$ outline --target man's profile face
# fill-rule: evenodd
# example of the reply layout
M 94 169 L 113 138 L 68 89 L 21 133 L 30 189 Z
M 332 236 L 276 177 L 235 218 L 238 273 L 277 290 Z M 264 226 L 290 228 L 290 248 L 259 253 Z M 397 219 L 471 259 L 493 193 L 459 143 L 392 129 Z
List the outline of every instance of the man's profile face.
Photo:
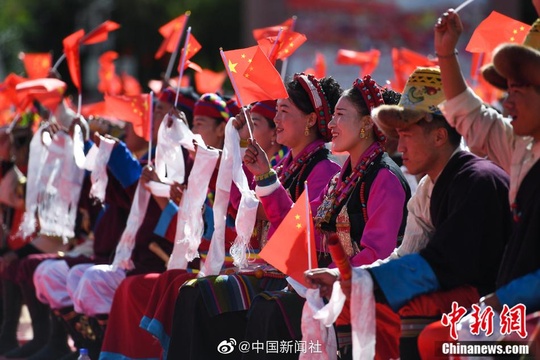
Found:
M 399 137 L 397 150 L 402 153 L 403 164 L 412 175 L 422 175 L 428 173 L 436 157 L 436 149 L 434 145 L 434 131 L 429 132 L 417 124 L 415 124 L 402 129 L 397 129 Z
M 508 84 L 508 95 L 504 103 L 505 112 L 511 119 L 511 123 L 515 134 L 521 136 L 532 136 L 536 140 L 540 140 L 540 91 L 531 85 L 524 85 L 509 81 Z

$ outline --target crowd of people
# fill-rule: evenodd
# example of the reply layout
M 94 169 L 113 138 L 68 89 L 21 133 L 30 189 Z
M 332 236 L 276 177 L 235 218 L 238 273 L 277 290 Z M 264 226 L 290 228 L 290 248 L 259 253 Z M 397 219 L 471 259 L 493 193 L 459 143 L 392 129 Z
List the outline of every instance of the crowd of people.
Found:
M 164 86 L 154 101 L 150 141 L 136 134 L 132 123 L 104 127 L 95 119 L 87 121 L 62 102 L 55 108 L 27 113 L 0 129 L 0 213 L 2 248 L 0 255 L 1 302 L 0 357 L 31 360 L 77 359 L 79 349 L 87 349 L 91 359 L 413 359 L 449 358 L 441 344 L 489 341 L 495 345 L 505 340 L 526 345 L 531 358 L 540 353 L 536 312 L 540 309 L 538 241 L 539 180 L 540 100 L 540 20 L 533 25 L 523 44 L 500 44 L 482 75 L 489 83 L 506 92 L 503 114 L 483 102 L 465 82 L 455 47 L 464 28 L 457 12 L 449 8 L 434 25 L 434 44 L 439 66 L 414 69 L 401 93 L 379 85 L 369 74 L 341 85 L 330 76 L 322 78 L 299 72 L 284 82 L 288 98 L 262 100 L 240 109 L 234 98 L 215 93 L 197 94 L 191 89 Z M 305 287 L 258 256 L 309 185 L 308 203 L 313 217 L 317 265 L 305 272 Z M 19 344 L 17 330 L 23 304 L 27 306 L 32 321 L 33 339 Z M 336 238 L 344 256 L 338 259 L 330 249 Z M 532 1 L 540 13 L 540 0 Z

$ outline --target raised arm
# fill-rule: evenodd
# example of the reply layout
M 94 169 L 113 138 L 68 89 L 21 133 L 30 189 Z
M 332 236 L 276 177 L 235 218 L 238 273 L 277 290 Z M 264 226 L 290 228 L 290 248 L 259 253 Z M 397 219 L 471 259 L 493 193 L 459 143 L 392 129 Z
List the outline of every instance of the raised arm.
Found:
M 443 90 L 447 100 L 452 99 L 462 93 L 467 89 L 467 85 L 463 76 L 460 66 L 457 54 L 456 45 L 463 30 L 463 26 L 459 17 L 451 8 L 440 17 L 435 25 L 434 40 L 435 51 L 438 58 L 441 71 L 441 77 Z

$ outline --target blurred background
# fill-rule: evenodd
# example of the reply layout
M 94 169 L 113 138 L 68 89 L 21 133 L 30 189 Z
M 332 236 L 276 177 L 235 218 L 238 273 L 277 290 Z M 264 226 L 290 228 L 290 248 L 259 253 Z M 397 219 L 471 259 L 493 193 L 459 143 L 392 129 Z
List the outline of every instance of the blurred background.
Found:
M 138 79 L 145 93 L 149 91 L 148 82 L 153 79 L 160 80 L 165 72 L 171 53 L 157 60 L 153 57 L 163 39 L 158 30 L 161 26 L 189 10 L 191 14 L 188 23 L 203 49 L 191 59 L 203 68 L 222 72 L 224 68 L 218 49 L 229 50 L 256 45 L 252 35 L 252 29 L 280 24 L 292 16 L 297 15 L 295 31 L 305 34 L 308 40 L 288 59 L 286 77 L 313 66 L 316 53 L 322 54 L 326 60 L 326 72 L 347 87 L 359 73 L 359 66 L 335 64 L 338 49 L 361 51 L 380 50 L 380 63 L 372 75 L 378 83 L 391 82 L 393 77 L 391 48 L 405 47 L 426 56 L 433 55 L 433 25 L 442 12 L 450 7 L 457 7 L 462 0 L 184 0 L 0 0 L 0 76 L 3 80 L 9 73 L 24 75 L 24 69 L 18 53 L 51 52 L 54 63 L 62 54 L 62 39 L 81 28 L 87 32 L 107 20 L 117 22 L 121 27 L 110 34 L 106 42 L 80 47 L 84 103 L 102 99 L 97 89 L 98 80 L 99 56 L 110 49 L 120 54 L 115 61 L 117 73 L 126 73 Z M 460 12 L 467 33 L 463 37 L 459 50 L 466 65 L 470 60 L 464 49 L 473 30 L 493 10 L 530 25 L 537 17 L 530 0 L 476 0 Z M 68 94 L 77 94 L 70 80 L 65 60 L 58 68 L 63 80 L 68 83 Z M 193 70 L 189 69 L 185 72 L 193 82 Z M 230 84 L 226 81 L 225 92 L 230 92 Z M 278 60 L 277 69 L 282 65 Z

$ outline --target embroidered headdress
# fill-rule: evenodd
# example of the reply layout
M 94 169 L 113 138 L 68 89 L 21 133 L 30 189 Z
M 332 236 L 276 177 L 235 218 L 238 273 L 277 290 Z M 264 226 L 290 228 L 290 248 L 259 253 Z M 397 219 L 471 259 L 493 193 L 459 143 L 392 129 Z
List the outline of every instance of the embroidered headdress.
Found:
M 331 141 L 331 133 L 328 128 L 328 123 L 331 121 L 332 113 L 327 99 L 318 79 L 317 79 L 312 75 L 308 75 L 304 73 L 298 73 L 294 75 L 294 80 L 297 80 L 308 94 L 317 117 L 317 123 L 318 129 L 325 141 Z
M 367 75 L 362 78 L 364 79 L 357 78 L 353 84 L 353 88 L 360 92 L 363 98 L 369 112 L 371 113 L 372 110 L 377 107 L 384 104 L 384 100 L 382 94 L 380 86 L 372 79 L 370 75 Z M 382 144 L 386 143 L 386 137 L 382 131 L 373 123 L 373 130 L 375 134 L 376 140 Z

